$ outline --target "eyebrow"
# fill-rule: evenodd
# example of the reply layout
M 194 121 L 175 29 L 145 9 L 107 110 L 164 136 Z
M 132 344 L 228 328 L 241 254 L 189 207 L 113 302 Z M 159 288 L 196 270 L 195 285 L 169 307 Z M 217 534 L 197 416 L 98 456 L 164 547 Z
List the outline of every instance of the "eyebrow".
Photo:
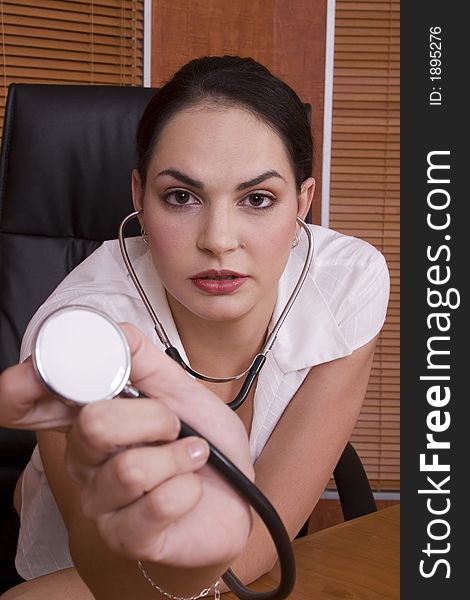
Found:
M 171 168 L 160 171 L 155 177 L 165 176 L 163 175 L 169 175 L 180 181 L 185 184 L 201 190 L 205 187 L 202 182 L 198 181 L 176 169 Z
M 275 177 L 281 179 L 287 183 L 284 177 L 275 170 L 269 170 L 248 181 L 239 184 L 236 189 L 237 191 L 241 191 L 251 187 L 259 184 L 271 178 Z
M 204 190 L 204 184 L 201 182 L 176 169 L 170 168 L 161 171 L 155 176 L 158 177 L 166 175 L 171 176 L 185 184 L 200 190 Z M 252 179 L 241 183 L 236 187 L 236 191 L 241 191 L 261 183 L 273 177 L 279 178 L 287 183 L 286 179 L 281 174 L 274 170 L 268 170 Z

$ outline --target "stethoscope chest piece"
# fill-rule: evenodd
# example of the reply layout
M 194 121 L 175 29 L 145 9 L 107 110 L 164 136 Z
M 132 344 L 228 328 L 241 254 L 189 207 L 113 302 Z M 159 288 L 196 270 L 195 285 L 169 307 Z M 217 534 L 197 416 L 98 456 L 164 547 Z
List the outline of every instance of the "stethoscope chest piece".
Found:
M 129 381 L 131 359 L 129 347 L 122 331 L 115 323 L 100 312 L 87 307 L 71 306 L 58 309 L 49 315 L 43 322 L 36 336 L 32 353 L 33 363 L 37 372 L 47 387 L 69 404 L 81 406 L 95 401 L 112 398 L 121 392 Z

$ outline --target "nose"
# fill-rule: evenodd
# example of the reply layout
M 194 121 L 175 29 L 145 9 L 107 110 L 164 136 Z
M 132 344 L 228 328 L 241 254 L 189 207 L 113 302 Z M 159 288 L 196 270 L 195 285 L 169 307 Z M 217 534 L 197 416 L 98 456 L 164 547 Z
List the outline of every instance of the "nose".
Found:
M 228 206 L 212 206 L 207 208 L 203 216 L 198 239 L 198 248 L 206 252 L 219 256 L 234 250 L 240 246 L 239 234 L 235 216 Z

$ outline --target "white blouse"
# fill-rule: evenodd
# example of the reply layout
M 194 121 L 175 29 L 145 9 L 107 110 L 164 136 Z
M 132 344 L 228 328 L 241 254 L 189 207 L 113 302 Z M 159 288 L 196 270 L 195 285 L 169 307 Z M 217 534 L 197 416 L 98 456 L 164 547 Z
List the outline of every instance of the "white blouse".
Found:
M 250 435 L 250 448 L 253 461 L 258 458 L 282 414 L 312 366 L 346 356 L 372 339 L 380 330 L 384 321 L 389 297 L 389 276 L 384 256 L 368 243 L 319 226 L 311 226 L 315 246 L 313 263 L 304 285 L 280 331 L 258 379 L 254 399 L 253 417 Z M 21 361 L 29 356 L 35 332 L 43 319 L 55 309 L 70 304 L 87 305 L 101 310 L 117 321 L 132 322 L 159 346 L 163 348 L 153 329 L 153 324 L 124 267 L 117 240 L 106 242 L 69 274 L 37 312 L 31 321 L 24 336 L 21 351 Z M 37 446 L 24 473 L 22 488 L 21 526 L 16 559 L 17 570 L 23 578 L 30 579 L 73 565 L 68 548 L 68 534 L 47 481 Z M 172 343 L 187 361 L 186 355 L 168 305 L 163 287 L 155 271 L 147 246 L 138 237 L 127 240 L 130 257 L 149 298 Z M 292 252 L 279 284 L 278 297 L 271 324 L 275 323 L 297 281 L 304 262 L 307 243 L 302 235 L 301 242 Z

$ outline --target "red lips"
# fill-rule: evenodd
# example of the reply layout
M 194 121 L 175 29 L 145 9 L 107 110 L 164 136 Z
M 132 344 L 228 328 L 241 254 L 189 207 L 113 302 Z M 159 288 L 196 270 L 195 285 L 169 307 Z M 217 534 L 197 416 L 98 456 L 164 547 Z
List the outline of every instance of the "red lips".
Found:
M 200 290 L 212 295 L 220 295 L 232 293 L 239 289 L 248 278 L 247 276 L 234 271 L 223 269 L 221 270 L 211 269 L 198 273 L 190 278 L 194 285 Z
M 191 277 L 191 279 L 197 279 L 201 278 L 214 279 L 228 278 L 239 277 L 246 277 L 245 275 L 229 270 L 224 269 L 220 270 L 214 269 L 210 269 L 197 274 Z

